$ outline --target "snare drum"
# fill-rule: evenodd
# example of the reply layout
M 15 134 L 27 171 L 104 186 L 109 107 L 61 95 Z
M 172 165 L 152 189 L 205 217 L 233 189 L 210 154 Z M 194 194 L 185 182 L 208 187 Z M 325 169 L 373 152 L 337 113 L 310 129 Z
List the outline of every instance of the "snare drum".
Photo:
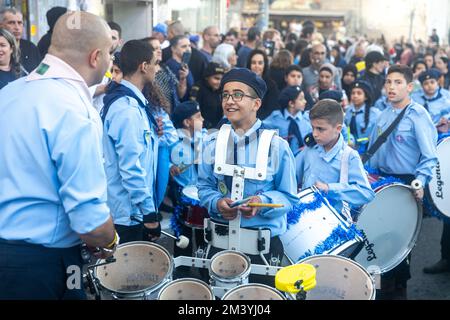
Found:
M 450 218 L 450 163 L 449 159 L 450 149 L 450 137 L 446 137 L 438 142 L 437 149 L 437 154 L 438 162 L 436 166 L 433 170 L 433 177 L 427 187 L 427 199 L 438 211 L 445 218 Z
M 211 262 L 209 268 L 210 281 L 211 285 L 224 288 L 233 288 L 239 285 L 248 283 L 248 279 L 251 269 L 251 262 L 248 256 L 240 252 L 230 250 L 226 250 L 217 253 L 211 258 Z
M 341 256 L 327 255 L 318 255 L 305 258 L 298 263 L 312 264 L 316 270 L 316 287 L 307 292 L 306 299 L 309 300 L 374 300 L 376 292 L 375 284 L 373 279 L 366 269 L 359 264 L 347 258 Z
M 183 223 L 187 226 L 191 228 L 198 229 L 204 229 L 204 219 L 209 217 L 207 210 L 199 205 L 200 201 L 199 199 L 197 186 L 190 185 L 183 188 L 182 191 L 181 203 L 186 207 L 183 211 Z
M 266 285 L 253 283 L 251 284 L 247 284 L 241 285 L 229 291 L 223 296 L 222 300 L 287 300 L 280 292 L 273 288 Z
M 192 278 L 182 278 L 169 283 L 164 286 L 159 293 L 158 300 L 214 300 L 215 298 L 214 294 L 211 288 L 204 282 L 200 280 Z
M 141 241 L 136 241 L 123 244 L 118 246 L 114 256 L 116 262 L 94 268 L 94 275 L 101 288 L 107 291 L 106 298 L 134 300 L 156 300 L 159 290 L 168 282 L 172 280 L 173 264 L 173 259 L 167 250 L 158 244 Z M 97 264 L 103 263 L 105 260 L 100 260 Z
M 334 254 L 338 255 L 351 256 L 361 249 L 362 239 L 359 235 L 354 225 L 343 215 L 339 213 L 330 205 L 326 199 L 322 197 L 319 191 L 313 188 L 307 188 L 298 194 L 299 202 L 288 215 L 288 230 L 280 237 L 283 244 L 286 256 L 292 261 L 296 262 L 308 256 L 320 254 Z
M 379 273 L 384 273 L 393 269 L 405 259 L 415 245 L 420 229 L 422 218 L 421 206 L 418 205 L 409 186 L 395 182 L 390 182 L 382 183 L 382 177 L 374 191 L 376 194 L 375 199 L 364 207 L 361 214 L 358 219 L 357 226 L 362 232 L 364 241 L 364 247 L 355 258 L 356 262 L 360 263 L 363 267 L 368 268 L 374 265 L 379 271 Z

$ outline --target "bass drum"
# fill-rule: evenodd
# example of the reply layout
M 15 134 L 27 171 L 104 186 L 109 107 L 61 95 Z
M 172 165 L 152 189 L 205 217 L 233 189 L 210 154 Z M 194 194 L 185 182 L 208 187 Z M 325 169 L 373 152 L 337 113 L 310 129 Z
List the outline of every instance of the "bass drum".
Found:
M 357 222 L 357 227 L 363 233 L 364 247 L 355 258 L 354 260 L 367 269 L 375 269 L 377 273 L 385 273 L 391 270 L 401 263 L 408 255 L 414 246 L 419 233 L 422 221 L 422 207 L 417 204 L 410 187 L 399 183 L 388 183 L 382 185 L 375 189 L 376 194 L 375 199 L 364 208 Z

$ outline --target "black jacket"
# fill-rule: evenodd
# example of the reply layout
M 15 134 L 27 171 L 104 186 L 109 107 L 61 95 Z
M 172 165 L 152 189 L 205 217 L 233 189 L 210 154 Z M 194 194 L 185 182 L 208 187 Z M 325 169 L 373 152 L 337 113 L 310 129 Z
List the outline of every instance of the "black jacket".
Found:
M 198 102 L 199 104 L 202 116 L 204 119 L 204 126 L 206 129 L 215 128 L 223 116 L 223 111 L 222 107 L 221 102 L 220 90 L 214 91 L 207 83 L 207 81 L 203 79 L 199 81 L 192 87 L 190 95 L 190 99 Z

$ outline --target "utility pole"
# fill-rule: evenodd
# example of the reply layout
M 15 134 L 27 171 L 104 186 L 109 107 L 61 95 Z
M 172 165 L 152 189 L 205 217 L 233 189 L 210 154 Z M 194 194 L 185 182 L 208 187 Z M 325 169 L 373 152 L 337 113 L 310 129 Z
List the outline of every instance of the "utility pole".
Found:
M 256 26 L 262 31 L 268 28 L 269 22 L 269 0 L 259 0 L 259 16 L 257 21 Z
M 414 7 L 411 12 L 410 16 L 410 20 L 409 37 L 409 42 L 412 43 L 413 24 L 414 19 L 415 15 L 415 7 Z

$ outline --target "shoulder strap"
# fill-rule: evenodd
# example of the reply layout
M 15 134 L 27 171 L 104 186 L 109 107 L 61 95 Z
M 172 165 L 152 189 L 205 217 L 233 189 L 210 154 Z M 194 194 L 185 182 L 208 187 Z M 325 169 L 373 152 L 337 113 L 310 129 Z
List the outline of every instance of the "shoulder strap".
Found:
M 146 114 L 151 125 L 155 126 L 157 129 L 157 123 L 150 111 L 149 105 L 145 105 L 137 96 L 132 90 L 121 84 L 112 81 L 108 87 L 106 96 L 104 98 L 104 105 L 101 114 L 101 118 L 104 123 L 108 111 L 111 105 L 120 98 L 127 96 L 132 98 L 136 100 L 141 107 L 145 110 Z
M 391 124 L 377 139 L 374 143 L 361 157 L 363 163 L 366 163 L 375 153 L 386 141 L 388 137 L 393 131 L 397 126 L 403 117 L 406 111 L 409 107 L 410 106 L 406 106 L 402 111 Z
M 350 155 L 353 149 L 346 144 L 345 144 L 343 149 L 343 153 L 341 159 L 340 181 L 340 183 L 348 183 L 349 163 L 349 161 Z

